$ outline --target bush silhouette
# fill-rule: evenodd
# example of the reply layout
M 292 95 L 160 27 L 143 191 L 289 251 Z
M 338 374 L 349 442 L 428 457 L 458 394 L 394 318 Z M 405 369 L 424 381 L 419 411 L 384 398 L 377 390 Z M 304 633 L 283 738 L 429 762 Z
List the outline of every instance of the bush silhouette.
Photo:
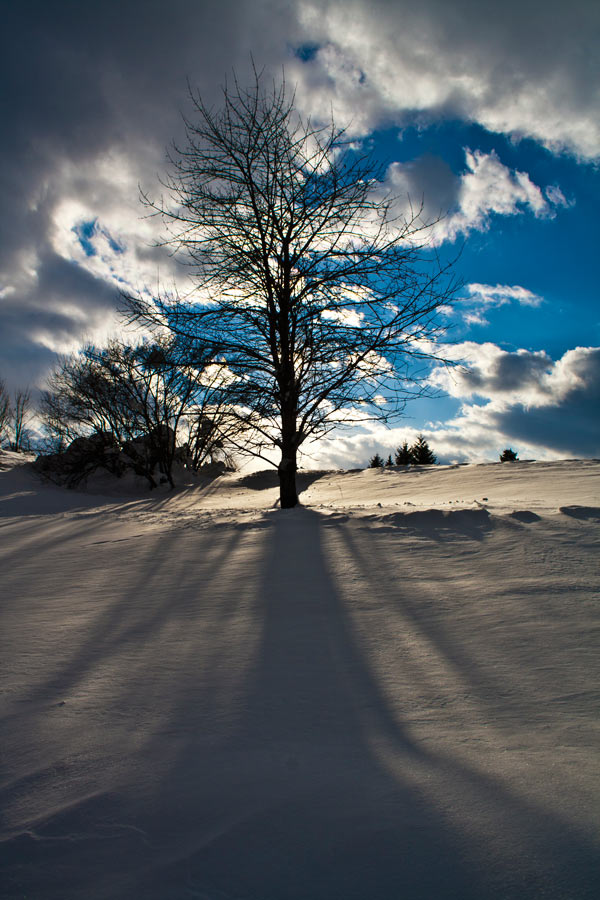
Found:
M 518 461 L 517 453 L 510 448 L 507 448 L 502 451 L 499 458 L 501 462 L 512 461 Z

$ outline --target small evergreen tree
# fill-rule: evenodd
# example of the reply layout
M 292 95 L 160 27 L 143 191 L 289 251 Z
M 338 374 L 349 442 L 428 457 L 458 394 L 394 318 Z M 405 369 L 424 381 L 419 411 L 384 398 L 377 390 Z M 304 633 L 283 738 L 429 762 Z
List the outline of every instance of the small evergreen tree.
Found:
M 510 448 L 507 448 L 502 451 L 499 458 L 501 462 L 512 461 L 517 461 L 518 459 L 516 452 Z
M 371 468 L 377 468 L 384 467 L 385 463 L 384 459 L 377 453 L 370 459 L 369 466 Z
M 387 468 L 388 467 L 393 467 L 394 464 L 392 458 L 391 454 L 390 454 L 385 464 Z
M 402 445 L 398 447 L 395 453 L 395 465 L 408 465 L 414 462 L 413 454 L 411 448 L 410 449 L 406 440 Z
M 423 465 L 431 465 L 436 463 L 436 458 L 429 446 L 423 435 L 418 435 L 417 440 L 411 449 L 414 464 Z

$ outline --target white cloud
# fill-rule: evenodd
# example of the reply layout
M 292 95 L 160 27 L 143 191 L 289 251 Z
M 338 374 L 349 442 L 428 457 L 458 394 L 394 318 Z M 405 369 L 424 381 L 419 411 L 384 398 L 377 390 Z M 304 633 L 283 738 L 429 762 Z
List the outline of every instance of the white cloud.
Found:
M 437 157 L 426 156 L 408 163 L 393 163 L 388 169 L 383 188 L 396 198 L 397 213 L 408 219 L 413 211 L 419 212 L 421 203 L 420 221 L 434 223 L 429 232 L 430 241 L 435 245 L 467 235 L 473 231 L 484 231 L 488 229 L 493 215 L 510 216 L 528 212 L 537 217 L 553 216 L 556 205 L 563 205 L 564 197 L 557 186 L 547 191 L 545 197 L 540 187 L 533 183 L 527 173 L 509 168 L 503 164 L 495 152 L 487 153 L 465 148 L 465 170 L 460 176 L 454 175 L 446 164 Z
M 377 380 L 386 373 L 391 374 L 393 371 L 393 366 L 384 356 L 374 351 L 368 351 L 360 361 L 355 369 L 367 380 Z
M 449 317 L 458 315 L 465 325 L 485 325 L 489 324 L 484 311 L 514 302 L 524 306 L 537 307 L 543 303 L 543 298 L 530 290 L 519 285 L 489 285 L 478 283 L 471 283 L 464 286 L 464 296 L 457 298 L 459 302 L 447 312 Z
M 481 326 L 489 325 L 489 322 L 481 311 L 473 310 L 468 310 L 462 314 L 463 322 L 468 326 L 474 325 Z
M 545 190 L 545 195 L 552 205 L 556 207 L 568 208 L 574 206 L 575 201 L 567 199 L 558 185 L 554 184 L 555 185 L 549 185 Z
M 458 416 L 445 424 L 461 440 L 467 440 L 471 446 L 491 447 L 501 443 L 520 442 L 536 455 L 594 455 L 600 453 L 600 424 L 596 413 L 600 403 L 600 348 L 578 347 L 568 351 L 556 362 L 544 351 L 530 351 L 523 349 L 508 353 L 492 343 L 479 344 L 467 342 L 454 348 L 456 358 L 463 360 L 464 364 L 453 369 L 439 367 L 432 373 L 431 383 L 445 390 L 451 396 L 465 401 Z
M 568 351 L 556 362 L 544 351 L 518 350 L 510 353 L 491 343 L 465 342 L 452 348 L 454 357 L 463 363 L 453 368 L 436 367 L 429 383 L 462 402 L 457 413 L 446 421 L 426 424 L 418 428 L 400 423 L 397 427 L 391 428 L 379 422 L 368 423 L 356 434 L 336 432 L 310 448 L 311 464 L 316 467 L 361 467 L 376 452 L 386 456 L 406 439 L 410 445 L 419 433 L 423 433 L 440 461 L 477 461 L 497 458 L 503 448 L 509 446 L 517 449 L 521 458 L 553 459 L 580 455 L 600 456 L 600 425 L 597 414 L 600 403 L 600 348 L 580 347 Z
M 566 150 L 587 159 L 598 158 L 600 143 L 600 97 L 593 87 L 598 82 L 597 26 L 598 4 L 577 0 L 567 5 L 555 0 L 548 0 L 542 11 L 537 3 L 470 4 L 464 1 L 426 0 L 420 4 L 372 0 L 368 5 L 360 0 L 303 0 L 298 9 L 307 40 L 320 46 L 308 65 L 298 65 L 293 75 L 301 79 L 299 98 L 312 112 L 327 118 L 330 108 L 342 121 L 352 121 L 352 133 L 361 135 L 391 121 L 401 124 L 409 111 L 437 117 L 441 113 L 481 123 L 487 129 L 517 137 L 528 136 L 554 151 Z
M 74 167 L 68 164 L 63 165 L 60 175 L 60 194 L 50 212 L 50 242 L 54 251 L 64 259 L 75 263 L 98 279 L 113 286 L 115 291 L 153 289 L 163 280 L 171 288 L 177 279 L 178 270 L 167 253 L 156 248 L 164 230 L 159 216 L 147 216 L 139 200 L 138 184 L 134 161 L 123 156 L 112 153 L 98 160 L 93 165 Z M 179 273 L 181 290 L 190 289 L 187 280 Z
M 335 310 L 327 310 L 323 311 L 322 316 L 324 319 L 334 321 L 343 326 L 354 328 L 360 327 L 364 319 L 364 313 L 350 309 L 339 309 Z
M 468 341 L 448 347 L 447 356 L 453 359 L 456 365 L 435 367 L 429 378 L 429 383 L 453 397 L 463 399 L 477 397 L 490 399 L 501 398 L 503 402 L 541 404 L 552 392 L 545 384 L 546 375 L 552 370 L 554 363 L 545 351 L 531 351 L 520 349 L 514 352 L 507 352 L 491 342 L 480 343 Z
M 439 231 L 436 241 L 453 240 L 460 235 L 466 235 L 471 231 L 483 231 L 489 228 L 491 214 L 507 216 L 527 211 L 538 217 L 546 214 L 549 208 L 539 187 L 532 182 L 526 173 L 510 169 L 502 164 L 495 151 L 488 154 L 467 149 L 465 153 L 466 157 L 466 171 L 461 178 L 456 212 L 452 212 L 438 226 Z
M 543 302 L 542 298 L 531 291 L 521 286 L 517 285 L 512 286 L 496 284 L 495 286 L 478 283 L 471 283 L 465 286 L 465 290 L 470 297 L 481 301 L 489 306 L 500 306 L 510 302 L 512 300 L 527 306 L 538 306 Z

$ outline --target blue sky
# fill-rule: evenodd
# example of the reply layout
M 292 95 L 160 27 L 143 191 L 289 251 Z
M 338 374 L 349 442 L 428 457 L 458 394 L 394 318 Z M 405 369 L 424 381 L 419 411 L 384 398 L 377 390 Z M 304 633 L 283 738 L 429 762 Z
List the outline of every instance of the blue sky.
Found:
M 234 68 L 242 82 L 250 76 L 250 57 L 278 77 L 284 68 L 302 114 L 348 124 L 350 136 L 384 163 L 386 184 L 400 198 L 424 199 L 426 215 L 445 214 L 432 236 L 441 256 L 460 254 L 456 270 L 464 284 L 454 309 L 447 314 L 449 354 L 459 367 L 430 371 L 428 382 L 439 398 L 409 404 L 405 418 L 387 429 L 377 423 L 356 433 L 335 433 L 308 450 L 305 464 L 357 466 L 423 431 L 442 461 L 494 459 L 504 446 L 513 446 L 524 459 L 600 455 L 600 317 L 596 268 L 600 190 L 600 6 L 593 1 L 483 4 L 470 0 L 409 2 L 226 0 L 218 4 L 186 0 L 85 4 L 61 2 L 6 5 L 0 60 L 3 83 L 11 86 L 2 105 L 6 137 L 0 149 L 3 205 L 0 214 L 0 375 L 12 387 L 40 388 L 55 359 L 91 339 L 101 342 L 118 329 L 118 288 L 179 282 L 184 276 L 157 243 L 158 222 L 143 218 L 138 186 L 155 192 L 169 142 L 181 136 L 181 112 L 187 111 L 186 79 L 216 103 L 224 77 Z

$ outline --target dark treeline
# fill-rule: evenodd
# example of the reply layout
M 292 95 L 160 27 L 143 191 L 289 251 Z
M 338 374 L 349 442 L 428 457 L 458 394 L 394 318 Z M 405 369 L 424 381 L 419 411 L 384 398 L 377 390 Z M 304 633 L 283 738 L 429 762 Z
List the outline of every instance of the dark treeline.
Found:
M 378 452 L 369 460 L 369 467 L 376 468 L 397 465 L 432 465 L 436 463 L 437 459 L 428 444 L 423 435 L 418 435 L 417 439 L 413 445 L 409 447 L 406 441 L 395 450 L 394 458 L 390 453 L 386 461 Z

